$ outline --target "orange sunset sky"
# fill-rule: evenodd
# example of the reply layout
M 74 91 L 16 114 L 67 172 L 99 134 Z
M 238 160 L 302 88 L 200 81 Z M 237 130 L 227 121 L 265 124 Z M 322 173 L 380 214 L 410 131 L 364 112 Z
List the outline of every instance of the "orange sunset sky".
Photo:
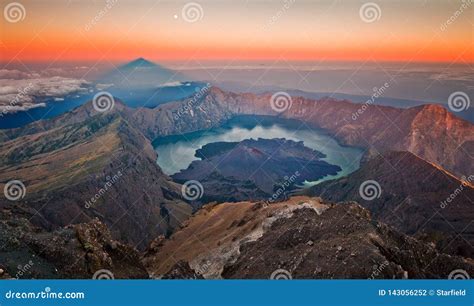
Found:
M 0 49 L 1 61 L 37 61 L 106 60 L 115 61 L 143 57 L 154 60 L 188 60 L 192 59 L 215 60 L 258 60 L 271 59 L 302 60 L 337 60 L 424 61 L 469 63 L 474 62 L 474 4 L 470 1 L 428 1 L 424 0 L 374 1 L 380 9 L 377 20 L 368 23 L 361 18 L 361 8 L 365 1 L 195 1 L 199 4 L 198 19 L 188 22 L 182 13 L 188 1 L 134 1 L 130 0 L 88 1 L 47 0 L 37 1 L 17 0 L 25 8 L 21 20 L 10 23 L 5 17 L 5 9 L 12 1 L 1 0 L 3 15 L 0 24 Z

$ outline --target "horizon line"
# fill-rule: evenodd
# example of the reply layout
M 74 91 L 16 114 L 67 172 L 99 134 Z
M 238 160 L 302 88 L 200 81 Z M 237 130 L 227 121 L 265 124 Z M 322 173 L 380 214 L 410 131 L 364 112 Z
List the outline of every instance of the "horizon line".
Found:
M 150 57 L 139 56 L 135 57 L 131 57 L 116 59 L 68 59 L 64 60 L 48 59 L 31 60 L 31 59 L 24 60 L 16 58 L 10 59 L 4 59 L 0 60 L 0 64 L 10 64 L 15 62 L 30 63 L 46 63 L 50 62 L 57 63 L 92 62 L 96 63 L 99 62 L 113 63 L 120 62 L 131 62 L 136 60 L 143 59 L 152 62 L 191 62 L 195 61 L 210 62 L 223 62 L 227 61 L 238 62 L 281 62 L 281 61 L 306 63 L 309 62 L 313 63 L 317 62 L 321 64 L 328 63 L 358 63 L 365 62 L 369 64 L 372 63 L 388 63 L 411 64 L 438 64 L 467 65 L 474 64 L 474 60 L 470 61 L 460 60 L 456 61 L 446 60 L 391 60 L 385 59 L 381 60 L 369 59 L 328 59 L 324 60 L 318 59 L 288 59 L 276 58 L 254 59 L 217 58 L 213 59 L 206 58 L 198 59 L 178 58 L 174 59 L 166 58 L 156 58 Z

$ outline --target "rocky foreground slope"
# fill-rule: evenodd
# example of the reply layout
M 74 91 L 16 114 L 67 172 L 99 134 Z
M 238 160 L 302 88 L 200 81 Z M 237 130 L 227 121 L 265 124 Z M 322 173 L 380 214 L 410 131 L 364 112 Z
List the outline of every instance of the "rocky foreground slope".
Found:
M 148 278 L 148 273 L 140 261 L 139 253 L 133 248 L 113 239 L 107 227 L 97 219 L 93 219 L 88 223 L 72 225 L 50 232 L 35 226 L 26 218 L 21 216 L 16 212 L 9 209 L 1 209 L 0 214 L 0 268 L 2 272 L 0 278 L 36 279 L 49 278 L 91 278 L 95 277 L 134 278 Z M 100 272 L 104 269 L 113 272 Z
M 146 254 L 144 262 L 153 277 L 170 277 L 169 270 L 173 277 L 192 278 L 197 275 L 207 278 L 251 278 L 268 279 L 275 271 L 296 278 L 447 278 L 449 273 L 456 269 L 462 269 L 470 273 L 474 272 L 474 262 L 470 259 L 438 253 L 434 247 L 402 234 L 383 224 L 375 221 L 371 218 L 369 211 L 354 203 L 346 203 L 342 205 L 327 204 L 318 198 L 300 197 L 293 197 L 287 201 L 268 205 L 263 202 L 226 203 L 212 206 L 206 206 L 191 218 L 184 228 L 172 235 L 169 240 L 161 240 L 154 249 Z

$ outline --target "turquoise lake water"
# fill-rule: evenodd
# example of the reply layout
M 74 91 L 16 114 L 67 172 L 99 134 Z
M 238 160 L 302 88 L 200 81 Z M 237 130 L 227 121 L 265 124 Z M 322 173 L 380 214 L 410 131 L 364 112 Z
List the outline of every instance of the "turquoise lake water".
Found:
M 344 176 L 358 169 L 363 152 L 360 148 L 342 146 L 333 138 L 321 130 L 308 127 L 295 120 L 278 119 L 262 116 L 238 116 L 220 127 L 213 128 L 205 131 L 201 131 L 180 135 L 168 136 L 155 140 L 153 144 L 158 154 L 157 162 L 166 174 L 171 175 L 187 168 L 193 160 L 199 160 L 194 156 L 196 150 L 209 143 L 221 141 L 238 142 L 247 139 L 268 138 L 283 138 L 296 141 L 303 141 L 305 146 L 326 154 L 325 162 L 340 166 L 342 170 L 337 175 L 325 177 L 315 182 L 306 182 L 311 185 L 324 181 Z

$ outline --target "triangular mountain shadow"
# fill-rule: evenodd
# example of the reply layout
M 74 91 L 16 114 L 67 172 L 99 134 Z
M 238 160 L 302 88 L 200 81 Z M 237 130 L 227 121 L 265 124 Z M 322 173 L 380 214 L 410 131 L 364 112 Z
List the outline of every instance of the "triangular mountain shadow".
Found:
M 182 74 L 140 57 L 130 62 L 114 68 L 97 79 L 96 83 L 112 85 L 116 88 L 130 89 L 145 88 L 153 88 L 162 86 L 168 83 L 190 80 L 190 78 L 188 78 Z

